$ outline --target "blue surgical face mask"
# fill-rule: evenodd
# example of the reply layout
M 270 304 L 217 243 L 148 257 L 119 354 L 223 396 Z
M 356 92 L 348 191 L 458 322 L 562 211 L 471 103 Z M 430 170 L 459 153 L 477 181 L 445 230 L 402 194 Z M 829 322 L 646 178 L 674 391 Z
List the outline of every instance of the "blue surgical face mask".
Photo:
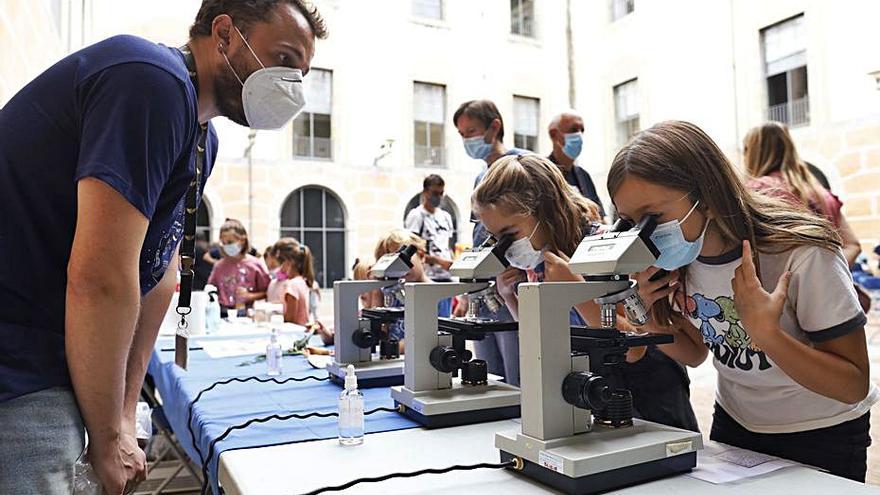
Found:
M 660 252 L 660 254 L 653 266 L 669 271 L 688 265 L 697 259 L 702 248 L 706 231 L 709 223 L 708 219 L 699 237 L 693 242 L 685 240 L 681 226 L 695 210 L 700 201 L 697 201 L 688 213 L 680 220 L 674 220 L 658 225 L 651 235 L 651 240 Z
M 469 138 L 465 138 L 463 141 L 465 149 L 469 157 L 475 159 L 484 160 L 491 153 L 492 143 L 486 142 L 486 136 L 487 133 L 481 136 L 477 136 Z
M 582 150 L 583 142 L 583 135 L 580 132 L 564 134 L 564 145 L 562 150 L 565 155 L 574 161 L 579 156 Z

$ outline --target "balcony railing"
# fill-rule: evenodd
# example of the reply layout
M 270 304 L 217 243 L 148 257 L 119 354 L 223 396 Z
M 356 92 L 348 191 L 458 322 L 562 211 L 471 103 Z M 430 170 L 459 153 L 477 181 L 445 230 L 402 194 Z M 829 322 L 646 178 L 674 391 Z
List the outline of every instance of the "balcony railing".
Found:
M 445 166 L 445 151 L 443 147 L 425 146 L 415 145 L 414 151 L 415 155 L 415 162 L 416 166 Z
M 806 125 L 810 123 L 809 104 L 808 96 L 803 98 L 768 107 L 767 116 L 768 120 L 784 123 L 791 127 L 796 127 Z

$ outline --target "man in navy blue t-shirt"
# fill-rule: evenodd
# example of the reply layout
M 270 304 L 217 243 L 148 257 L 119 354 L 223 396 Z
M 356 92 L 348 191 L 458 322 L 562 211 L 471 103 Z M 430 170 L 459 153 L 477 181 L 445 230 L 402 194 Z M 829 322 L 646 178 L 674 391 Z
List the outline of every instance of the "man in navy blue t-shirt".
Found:
M 119 35 L 67 56 L 31 82 L 0 110 L 0 426 L 0 493 L 71 494 L 74 463 L 83 449 L 83 425 L 89 434 L 89 459 L 106 493 L 117 495 L 145 475 L 145 457 L 134 439 L 135 407 L 151 351 L 176 283 L 176 252 L 182 236 L 184 194 L 195 176 L 197 156 L 202 155 L 203 178 L 211 173 L 218 142 L 208 120 L 219 115 L 255 129 L 280 128 L 303 108 L 302 77 L 309 70 L 316 39 L 327 36 L 321 15 L 298 0 L 265 0 L 258 2 L 203 1 L 186 46 L 180 49 L 158 45 L 136 37 Z M 202 133 L 208 133 L 206 150 L 196 150 Z

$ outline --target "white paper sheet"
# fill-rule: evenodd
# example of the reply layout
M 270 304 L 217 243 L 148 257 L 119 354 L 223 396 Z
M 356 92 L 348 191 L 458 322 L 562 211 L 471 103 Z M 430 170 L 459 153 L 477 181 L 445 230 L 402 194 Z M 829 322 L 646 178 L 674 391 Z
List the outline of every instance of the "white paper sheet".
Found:
M 759 453 L 746 450 L 715 442 L 706 442 L 703 450 L 699 451 L 697 466 L 688 476 L 714 484 L 729 483 L 744 479 L 762 475 L 784 468 L 801 465 L 798 463 Z

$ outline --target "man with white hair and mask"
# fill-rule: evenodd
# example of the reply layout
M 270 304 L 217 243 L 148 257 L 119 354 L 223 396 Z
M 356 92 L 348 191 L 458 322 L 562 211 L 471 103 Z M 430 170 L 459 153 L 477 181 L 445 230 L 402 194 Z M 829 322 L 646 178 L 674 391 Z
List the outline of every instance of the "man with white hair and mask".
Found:
M 560 168 L 567 183 L 579 191 L 581 195 L 594 202 L 599 206 L 600 214 L 604 217 L 605 213 L 593 182 L 589 174 L 586 170 L 575 163 L 582 150 L 584 127 L 583 119 L 573 110 L 569 110 L 554 117 L 547 128 L 553 146 L 553 150 L 548 158 Z

